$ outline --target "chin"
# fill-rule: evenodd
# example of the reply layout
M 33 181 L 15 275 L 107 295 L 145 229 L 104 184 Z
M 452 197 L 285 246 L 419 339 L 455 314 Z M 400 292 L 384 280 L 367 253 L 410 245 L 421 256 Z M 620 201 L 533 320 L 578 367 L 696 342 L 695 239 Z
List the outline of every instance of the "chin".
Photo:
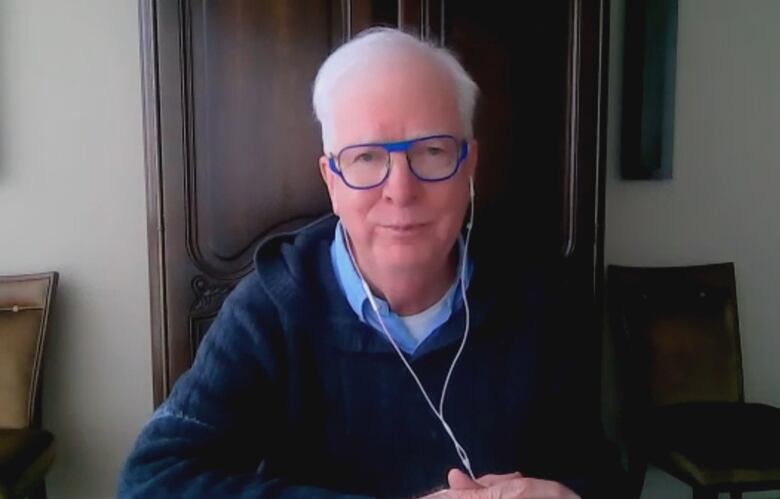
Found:
M 412 247 L 406 247 L 402 248 L 394 248 L 381 252 L 378 261 L 387 267 L 399 270 L 413 270 L 417 271 L 421 270 L 430 269 L 433 263 L 431 258 L 427 258 L 420 254 L 421 252 Z

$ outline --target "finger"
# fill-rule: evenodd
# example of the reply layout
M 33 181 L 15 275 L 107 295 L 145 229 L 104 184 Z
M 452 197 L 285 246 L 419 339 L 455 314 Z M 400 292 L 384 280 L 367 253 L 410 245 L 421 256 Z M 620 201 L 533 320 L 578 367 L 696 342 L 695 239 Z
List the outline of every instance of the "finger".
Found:
M 454 497 L 449 489 L 444 489 L 439 491 L 425 496 L 419 499 L 453 499 Z
M 475 481 L 485 487 L 489 487 L 504 481 L 523 477 L 522 473 L 516 472 L 506 474 L 490 474 L 484 475 Z
M 473 480 L 467 475 L 458 469 L 455 468 L 450 470 L 448 474 L 448 482 L 451 489 L 458 490 L 478 489 L 483 488 L 483 485 Z
M 522 499 L 579 499 L 579 496 L 563 485 L 557 482 L 537 479 L 524 478 L 517 480 L 512 480 L 500 483 L 496 487 L 503 488 L 497 496 L 503 498 Z
M 492 492 L 491 497 L 497 497 L 503 499 L 548 499 L 544 496 L 528 495 L 529 489 L 529 479 L 523 478 L 515 478 L 499 482 L 488 489 Z

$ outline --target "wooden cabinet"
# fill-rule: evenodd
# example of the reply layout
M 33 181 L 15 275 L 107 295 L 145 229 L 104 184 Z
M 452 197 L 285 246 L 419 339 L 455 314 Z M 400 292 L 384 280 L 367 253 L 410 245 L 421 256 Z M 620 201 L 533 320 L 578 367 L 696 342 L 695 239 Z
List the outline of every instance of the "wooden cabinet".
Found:
M 302 0 L 140 0 L 144 81 L 155 406 L 162 401 L 179 375 L 190 366 L 197 345 L 233 284 L 251 269 L 253 250 L 264 237 L 297 226 L 330 210 L 316 162 L 321 152 L 319 133 L 311 108 L 311 84 L 319 65 L 334 48 L 365 27 L 378 24 L 402 26 L 455 49 L 482 89 L 475 128 L 481 151 L 477 179 L 479 228 L 484 235 L 476 248 L 510 259 L 557 256 L 586 299 L 599 300 L 601 267 L 607 30 L 607 0 L 552 0 L 533 2 Z M 514 231 L 519 242 L 509 245 L 506 231 Z

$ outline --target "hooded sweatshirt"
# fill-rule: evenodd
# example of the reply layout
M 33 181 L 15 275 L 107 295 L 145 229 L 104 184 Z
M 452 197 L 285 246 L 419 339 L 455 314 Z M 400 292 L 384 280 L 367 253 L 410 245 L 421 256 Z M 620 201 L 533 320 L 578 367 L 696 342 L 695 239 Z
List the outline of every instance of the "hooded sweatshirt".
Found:
M 446 487 L 448 470 L 463 467 L 454 446 L 390 343 L 358 318 L 339 287 L 329 255 L 336 220 L 330 216 L 296 232 L 278 236 L 264 243 L 255 254 L 254 269 L 230 293 L 199 347 L 192 367 L 177 380 L 170 394 L 143 429 L 119 476 L 118 497 L 260 497 L 277 498 L 418 497 Z M 596 339 L 575 304 L 565 301 L 561 286 L 544 271 L 526 272 L 501 291 L 494 273 L 482 272 L 477 260 L 468 291 L 471 324 L 466 346 L 452 374 L 443 408 L 446 420 L 468 455 L 475 475 L 520 471 L 525 476 L 562 482 L 585 499 L 615 497 L 620 475 L 601 431 L 595 397 L 584 380 L 593 380 L 595 364 L 582 355 L 584 342 Z M 462 306 L 407 359 L 437 407 L 443 383 L 464 334 L 465 310 Z

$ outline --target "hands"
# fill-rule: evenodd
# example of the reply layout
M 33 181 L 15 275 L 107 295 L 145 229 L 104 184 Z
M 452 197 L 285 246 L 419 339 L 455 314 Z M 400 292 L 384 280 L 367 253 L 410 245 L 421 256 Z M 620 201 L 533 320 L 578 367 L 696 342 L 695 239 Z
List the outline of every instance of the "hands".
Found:
M 524 477 L 518 472 L 503 475 L 491 474 L 485 475 L 474 480 L 459 470 L 453 468 L 448 474 L 449 488 L 427 496 L 421 499 L 581 499 L 576 494 L 562 484 L 555 482 Z

